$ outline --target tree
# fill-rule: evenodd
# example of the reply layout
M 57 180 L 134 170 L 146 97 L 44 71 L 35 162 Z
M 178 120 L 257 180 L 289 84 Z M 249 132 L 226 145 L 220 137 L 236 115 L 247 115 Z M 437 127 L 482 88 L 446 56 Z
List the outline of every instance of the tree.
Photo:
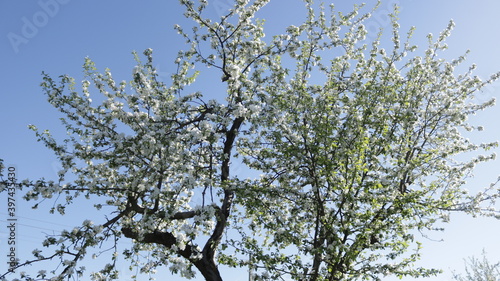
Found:
M 120 255 L 145 272 L 164 266 L 186 278 L 193 277 L 195 268 L 209 281 L 222 280 L 218 265 L 238 267 L 251 266 L 255 280 L 268 280 L 288 277 L 294 280 L 379 280 L 384 275 L 423 276 L 438 273 L 436 269 L 414 268 L 420 246 L 412 231 L 432 230 L 436 221 L 446 218 L 450 211 L 495 215 L 495 210 L 485 208 L 497 198 L 494 184 L 479 194 L 468 195 L 462 187 L 476 164 L 495 158 L 469 153 L 491 149 L 497 143 L 473 144 L 461 134 L 482 129 L 467 124 L 467 117 L 492 105 L 494 100 L 479 105 L 472 102 L 475 93 L 499 77 L 496 73 L 484 82 L 472 74 L 474 67 L 457 76 L 454 69 L 465 60 L 465 56 L 449 62 L 438 57 L 453 27 L 453 22 L 436 38 L 429 35 L 429 46 L 422 55 L 410 41 L 413 30 L 401 41 L 395 10 L 392 16 L 392 49 L 381 48 L 382 32 L 371 42 L 366 42 L 367 31 L 362 24 L 371 14 L 360 14 L 361 6 L 355 6 L 352 13 L 342 14 L 313 5 L 311 0 L 304 1 L 308 17 L 302 25 L 288 27 L 284 33 L 264 40 L 264 21 L 255 19 L 255 14 L 268 0 L 237 0 L 233 9 L 217 21 L 202 16 L 208 1 L 180 0 L 194 26 L 191 31 L 175 26 L 191 47 L 180 52 L 175 62 L 179 68 L 168 86 L 157 78 L 151 48 L 144 51 L 145 63 L 135 54 L 137 63 L 130 83 L 115 81 L 108 69 L 101 74 L 90 59 L 86 57 L 81 94 L 77 92 L 74 79 L 64 74 L 58 82 L 45 73 L 42 84 L 50 103 L 65 115 L 63 122 L 70 137 L 60 142 L 47 131 L 40 132 L 32 125 L 38 139 L 55 152 L 63 166 L 59 181 L 21 181 L 28 201 L 64 196 L 65 202 L 57 201 L 53 210 L 64 214 L 76 197 L 104 198 L 104 203 L 94 205 L 99 210 L 114 209 L 96 223 L 87 220 L 80 226 L 57 237 L 47 237 L 43 245 L 56 249 L 49 256 L 36 248 L 33 259 L 18 266 L 59 258 L 62 265 L 50 273 L 58 280 L 84 274 L 76 265 L 92 250 L 105 242 L 129 238 L 134 246 L 119 253 L 115 243 L 113 261 L 91 275 L 95 280 L 116 279 L 118 275 L 115 264 Z M 210 67 L 220 72 L 226 98 L 209 100 L 203 92 L 191 92 L 200 67 Z M 245 165 L 245 173 L 233 175 L 235 165 Z M 135 259 L 140 252 L 148 252 L 149 261 Z M 459 155 L 476 155 L 463 162 L 456 160 Z M 258 178 L 246 178 L 249 172 L 260 174 Z M 38 277 L 49 278 L 45 271 Z
M 482 255 L 484 259 L 480 260 L 474 257 L 471 257 L 466 260 L 465 276 L 460 274 L 454 273 L 453 275 L 453 279 L 459 281 L 495 281 L 500 280 L 500 263 L 491 264 L 488 260 L 484 251 L 483 251 Z

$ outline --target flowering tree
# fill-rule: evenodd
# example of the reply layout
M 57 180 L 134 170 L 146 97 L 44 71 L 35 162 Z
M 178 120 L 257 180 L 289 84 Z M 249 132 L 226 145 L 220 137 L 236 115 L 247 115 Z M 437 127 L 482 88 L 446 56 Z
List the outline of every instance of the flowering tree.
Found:
M 453 271 L 453 279 L 459 281 L 496 281 L 500 280 L 500 263 L 492 263 L 486 258 L 486 253 L 483 249 L 482 260 L 475 257 L 469 257 L 465 262 L 465 275 L 459 274 Z
M 114 209 L 96 223 L 89 221 L 56 237 L 47 237 L 43 245 L 56 248 L 50 255 L 34 249 L 34 259 L 18 265 L 59 258 L 62 266 L 50 273 L 58 280 L 84 273 L 76 264 L 92 249 L 107 241 L 115 242 L 113 260 L 100 271 L 91 274 L 94 280 L 117 279 L 116 263 L 120 255 L 145 272 L 154 272 L 156 267 L 167 266 L 173 272 L 190 279 L 197 269 L 207 280 L 222 280 L 218 265 L 251 268 L 255 281 L 289 277 L 293 280 L 335 280 L 378 279 L 384 275 L 423 276 L 434 274 L 437 270 L 414 267 L 420 245 L 411 231 L 431 229 L 436 221 L 457 210 L 475 214 L 495 214 L 494 209 L 486 209 L 496 198 L 493 186 L 478 194 L 470 195 L 461 189 L 476 164 L 492 159 L 494 155 L 473 157 L 464 162 L 457 161 L 455 155 L 493 148 L 497 143 L 473 144 L 460 133 L 482 129 L 467 124 L 466 118 L 494 103 L 472 104 L 474 94 L 499 77 L 495 74 L 485 82 L 472 75 L 473 66 L 464 74 L 456 75 L 454 70 L 466 57 L 447 62 L 438 56 L 446 47 L 445 41 L 453 26 L 452 22 L 436 39 L 429 35 L 429 47 L 420 55 L 409 40 L 413 30 L 401 41 L 394 11 L 392 18 L 392 48 L 386 50 L 380 46 L 381 33 L 371 42 L 366 42 L 367 31 L 362 24 L 371 14 L 359 14 L 360 7 L 346 15 L 314 6 L 311 0 L 306 1 L 307 19 L 301 26 L 289 26 L 283 34 L 264 40 L 264 22 L 255 19 L 255 15 L 269 0 L 237 0 L 233 9 L 217 21 L 202 16 L 208 1 L 180 0 L 195 25 L 191 31 L 175 27 L 190 45 L 175 61 L 179 69 L 168 85 L 158 80 L 150 48 L 144 52 L 145 62 L 138 55 L 131 82 L 116 82 L 109 71 L 99 73 L 90 59 L 84 61 L 85 76 L 81 92 L 77 92 L 74 79 L 65 75 L 56 81 L 46 74 L 42 84 L 50 103 L 65 115 L 63 122 L 70 137 L 62 142 L 31 125 L 38 138 L 59 157 L 63 167 L 59 181 L 23 181 L 20 185 L 27 190 L 25 199 L 36 200 L 65 195 L 65 202 L 57 202 L 53 210 L 64 214 L 76 197 L 105 198 L 104 203 L 94 205 L 99 210 Z M 202 66 L 219 70 L 226 98 L 208 100 L 204 92 L 189 92 Z M 115 241 L 128 238 L 134 242 L 132 248 L 119 251 Z M 144 261 L 135 257 L 146 251 L 150 259 Z M 235 165 L 244 166 L 244 173 L 234 174 Z M 44 280 L 50 274 L 42 271 L 38 276 Z M 258 178 L 245 176 L 260 173 Z

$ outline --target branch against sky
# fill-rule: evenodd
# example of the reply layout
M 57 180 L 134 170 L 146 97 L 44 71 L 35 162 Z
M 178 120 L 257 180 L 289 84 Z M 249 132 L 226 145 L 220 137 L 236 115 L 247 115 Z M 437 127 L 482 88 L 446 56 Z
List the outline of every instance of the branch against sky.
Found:
M 469 257 L 465 262 L 465 274 L 459 274 L 455 272 L 453 274 L 453 279 L 459 281 L 496 281 L 500 280 L 500 262 L 494 263 L 489 261 L 484 250 L 483 249 L 482 255 L 482 259 L 474 257 Z
M 473 144 L 461 133 L 482 130 L 467 123 L 467 117 L 494 104 L 494 100 L 472 105 L 473 95 L 498 78 L 497 73 L 485 82 L 472 75 L 473 66 L 467 73 L 456 75 L 454 70 L 466 57 L 447 62 L 438 55 L 447 48 L 445 41 L 454 26 L 452 22 L 436 39 L 429 34 L 427 48 L 421 53 L 411 43 L 412 30 L 401 40 L 395 10 L 392 16 L 392 48 L 384 49 L 381 44 L 382 33 L 369 42 L 363 23 L 371 15 L 362 13 L 363 6 L 356 6 L 351 14 L 340 14 L 305 1 L 306 21 L 298 26 L 289 26 L 283 34 L 264 37 L 264 22 L 254 16 L 268 1 L 235 1 L 235 7 L 219 19 L 207 19 L 203 13 L 209 2 L 182 0 L 186 16 L 195 22 L 192 29 L 174 26 L 191 47 L 179 52 L 176 62 L 178 69 L 168 85 L 158 80 L 151 49 L 145 50 L 143 59 L 135 53 L 136 65 L 130 82 L 115 80 L 107 68 L 102 74 L 88 57 L 84 61 L 85 78 L 80 90 L 71 76 L 62 75 L 57 80 L 45 73 L 42 85 L 50 103 L 66 116 L 62 121 L 70 137 L 62 141 L 32 125 L 38 139 L 57 155 L 62 164 L 59 181 L 25 180 L 20 185 L 26 190 L 25 199 L 38 202 L 64 195 L 65 202 L 57 201 L 52 211 L 69 214 L 74 200 L 79 197 L 106 199 L 94 206 L 99 210 L 114 209 L 93 222 L 88 220 L 76 228 L 45 240 L 46 251 L 33 250 L 34 259 L 21 263 L 18 267 L 46 260 L 60 260 L 61 265 L 52 271 L 39 273 L 38 278 L 63 280 L 84 273 L 77 263 L 104 243 L 110 243 L 115 254 L 100 272 L 90 273 L 95 280 L 118 278 L 117 265 L 120 255 L 144 272 L 152 274 L 157 267 L 166 267 L 186 278 L 193 277 L 197 269 L 206 280 L 223 280 L 219 266 L 252 267 L 256 280 L 271 280 L 290 277 L 294 280 L 378 280 L 386 275 L 425 276 L 437 273 L 435 269 L 414 268 L 420 244 L 410 231 L 433 229 L 436 221 L 445 220 L 451 210 L 474 214 L 497 215 L 492 206 L 498 194 L 495 185 L 478 194 L 467 194 L 462 187 L 476 164 L 493 159 L 495 155 L 475 156 L 463 162 L 455 160 L 459 156 L 496 147 L 496 143 Z M 199 73 L 209 67 L 220 70 L 220 81 L 212 81 L 226 88 L 218 95 L 210 92 L 214 85 L 202 85 L 205 91 L 191 92 Z M 128 238 L 134 242 L 130 249 L 119 249 L 116 241 Z M 241 161 L 248 168 L 240 173 L 233 173 Z M 149 260 L 136 259 L 143 252 L 148 252 Z M 206 96 L 223 96 L 215 100 Z M 258 177 L 248 178 L 256 172 Z

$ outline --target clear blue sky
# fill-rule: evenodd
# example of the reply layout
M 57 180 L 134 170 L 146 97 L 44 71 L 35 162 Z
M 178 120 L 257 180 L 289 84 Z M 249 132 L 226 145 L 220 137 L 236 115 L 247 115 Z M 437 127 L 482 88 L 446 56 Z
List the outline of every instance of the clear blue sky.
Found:
M 50 129 L 57 133 L 63 133 L 57 112 L 47 103 L 39 85 L 42 70 L 54 76 L 67 73 L 81 80 L 83 58 L 88 55 L 95 61 L 99 69 L 110 68 L 115 78 L 129 80 L 134 63 L 131 50 L 142 52 L 145 48 L 153 48 L 159 73 L 165 80 L 174 68 L 173 61 L 178 50 L 183 48 L 182 40 L 173 29 L 173 25 L 185 22 L 178 1 L 152 0 L 145 1 L 117 0 L 98 1 L 56 0 L 34 1 L 0 1 L 0 86 L 1 107 L 0 114 L 0 155 L 7 163 L 17 165 L 20 178 L 55 178 L 58 165 L 53 155 L 42 144 L 37 143 L 33 133 L 27 129 L 27 124 L 35 124 L 41 129 Z M 401 6 L 400 21 L 403 31 L 413 25 L 418 28 L 413 41 L 421 47 L 425 47 L 425 35 L 430 32 L 436 34 L 445 27 L 450 19 L 454 19 L 456 27 L 448 42 L 450 49 L 445 56 L 452 58 L 459 56 L 467 49 L 472 49 L 467 64 L 477 63 L 478 69 L 477 74 L 485 78 L 500 68 L 500 21 L 498 17 L 500 2 L 496 0 L 467 1 L 463 0 L 383 0 L 380 10 L 368 22 L 370 28 L 388 27 L 385 13 L 395 2 Z M 431 280 L 449 280 L 450 269 L 461 270 L 463 266 L 462 259 L 472 255 L 478 256 L 484 247 L 492 261 L 500 261 L 500 222 L 492 219 L 473 219 L 460 215 L 454 217 L 444 233 L 431 233 L 430 238 L 444 242 L 425 240 L 421 264 L 443 268 L 447 272 L 442 276 Z M 68 210 L 68 215 L 62 218 L 30 210 L 28 205 L 21 205 L 17 213 L 21 217 L 18 238 L 25 252 L 18 252 L 21 259 L 29 257 L 30 248 L 40 239 L 42 232 L 50 232 L 81 221 L 86 215 Z M 261 16 L 267 19 L 266 26 L 270 27 L 270 35 L 290 24 L 300 24 L 302 0 L 271 0 L 270 4 L 263 10 Z M 474 139 L 481 141 L 500 140 L 499 122 L 500 112 L 497 106 L 473 118 L 473 123 L 485 125 L 485 133 Z M 500 173 L 500 166 L 498 160 L 479 167 L 475 178 L 466 186 L 471 190 L 476 190 L 494 180 Z M 216 17 L 226 9 L 231 0 L 209 0 L 209 15 Z M 5 270 L 5 227 L 0 224 L 0 272 Z M 479 96 L 479 101 L 500 96 L 500 85 L 496 83 Z M 5 221 L 5 194 L 0 196 L 0 220 Z M 336 5 L 345 12 L 357 1 L 349 0 Z M 228 280 L 245 280 L 234 276 L 244 276 L 225 273 Z

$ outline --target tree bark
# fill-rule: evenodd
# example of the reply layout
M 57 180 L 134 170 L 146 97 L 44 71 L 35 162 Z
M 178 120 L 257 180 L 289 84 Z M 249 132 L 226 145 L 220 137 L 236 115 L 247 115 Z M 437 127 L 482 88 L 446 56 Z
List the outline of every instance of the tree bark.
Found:
M 210 259 L 204 256 L 202 256 L 204 257 L 200 260 L 194 263 L 195 267 L 198 269 L 205 279 L 207 281 L 223 281 L 222 277 L 220 275 L 218 268 L 213 259 Z
M 222 281 L 220 274 L 213 258 L 203 255 L 201 259 L 197 260 L 192 258 L 194 251 L 193 247 L 187 244 L 184 250 L 179 250 L 177 253 L 191 262 L 197 268 L 207 281 Z M 167 232 L 154 231 L 154 232 L 145 234 L 142 240 L 138 240 L 139 242 L 144 243 L 151 243 L 163 245 L 169 247 L 176 244 L 177 240 L 171 233 Z M 125 237 L 137 240 L 139 236 L 132 228 L 122 228 L 121 231 Z

